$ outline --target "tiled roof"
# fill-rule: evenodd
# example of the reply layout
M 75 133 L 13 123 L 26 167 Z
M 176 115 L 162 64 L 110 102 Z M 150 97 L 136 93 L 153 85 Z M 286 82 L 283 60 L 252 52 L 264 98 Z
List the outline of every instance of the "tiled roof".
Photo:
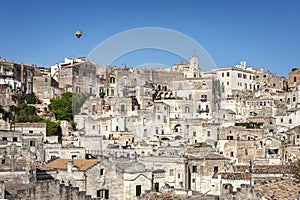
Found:
M 254 166 L 252 172 L 258 174 L 290 174 L 292 171 L 292 166 L 288 165 L 256 165 L 258 166 Z M 235 165 L 234 167 L 234 171 L 237 172 L 241 172 L 250 171 L 250 166 L 242 165 Z
M 276 182 L 257 186 L 256 189 L 260 191 L 260 192 L 266 199 L 271 200 L 289 200 L 297 196 L 300 191 L 300 183 L 295 182 L 291 180 L 284 180 Z
M 246 173 L 235 173 L 225 172 L 221 172 L 219 173 L 215 173 L 213 176 L 214 179 L 217 179 L 220 174 L 221 176 L 222 179 L 231 180 L 250 180 L 251 178 L 250 174 Z
M 85 171 L 89 169 L 95 165 L 100 162 L 100 160 L 90 159 L 75 159 L 74 161 L 73 159 L 74 165 L 74 167 L 78 168 L 78 170 L 83 171 Z M 48 169 L 58 169 L 67 170 L 67 167 L 69 159 L 64 159 L 58 158 L 48 163 L 45 167 Z
M 209 152 L 207 153 L 205 152 L 201 154 L 192 154 L 188 155 L 188 158 L 191 160 L 205 160 L 203 159 L 208 160 L 230 160 L 230 159 L 224 156 L 214 152 Z

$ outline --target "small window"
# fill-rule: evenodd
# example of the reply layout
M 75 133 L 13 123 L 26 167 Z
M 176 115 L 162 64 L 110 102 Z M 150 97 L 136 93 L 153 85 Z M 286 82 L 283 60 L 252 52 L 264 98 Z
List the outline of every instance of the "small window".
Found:
M 115 78 L 114 77 L 110 77 L 110 83 L 113 84 L 115 83 Z
M 114 89 L 109 90 L 111 91 L 111 96 L 114 96 Z
M 18 141 L 17 137 L 13 137 L 13 142 L 17 142 Z
M 97 197 L 101 199 L 109 199 L 109 190 L 104 190 L 106 189 L 102 190 L 97 190 Z
M 29 130 L 29 133 L 33 133 L 33 130 Z
M 210 137 L 210 130 L 207 131 L 207 136 Z
M 234 152 L 230 152 L 230 157 L 234 157 Z
M 233 140 L 233 136 L 227 136 L 227 140 Z
M 104 169 L 100 169 L 100 176 L 104 176 Z
M 3 142 L 4 141 L 7 141 L 7 137 L 2 137 Z
M 289 119 L 289 124 L 292 124 L 292 119 Z
M 77 155 L 73 155 L 71 156 L 72 160 L 77 159 L 79 157 Z
M 30 147 L 35 147 L 36 144 L 35 141 L 30 141 Z
M 197 173 L 197 166 L 192 166 L 192 173 Z
M 196 131 L 193 132 L 193 137 L 196 137 Z
M 125 112 L 126 110 L 126 105 L 125 104 L 121 104 L 120 107 L 121 112 Z
M 48 80 L 49 79 L 45 78 L 45 82 L 48 82 Z
M 174 169 L 169 169 L 169 176 L 174 176 Z
M 224 77 L 224 73 L 222 73 L 222 77 Z
M 294 82 L 297 82 L 297 77 L 294 77 Z
M 229 71 L 228 73 L 227 71 L 227 77 L 231 76 L 230 75 Z
M 140 196 L 141 194 L 141 185 L 136 185 L 136 196 Z
M 2 159 L 2 164 L 5 164 L 5 159 Z
M 214 168 L 213 168 L 215 173 L 218 172 L 218 166 L 214 166 Z
M 300 139 L 300 135 L 297 135 L 297 139 Z

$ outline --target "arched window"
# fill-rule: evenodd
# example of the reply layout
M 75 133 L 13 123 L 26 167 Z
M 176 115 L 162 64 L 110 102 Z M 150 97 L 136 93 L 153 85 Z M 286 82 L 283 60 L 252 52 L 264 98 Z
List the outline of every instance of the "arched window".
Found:
M 110 83 L 113 84 L 115 83 L 115 77 L 110 77 Z

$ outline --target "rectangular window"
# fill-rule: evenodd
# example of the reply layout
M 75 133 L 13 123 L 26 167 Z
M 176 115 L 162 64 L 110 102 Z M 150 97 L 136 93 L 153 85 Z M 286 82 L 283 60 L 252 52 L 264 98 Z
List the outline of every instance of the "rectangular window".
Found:
M 242 74 L 240 73 L 238 73 L 238 78 L 241 78 L 242 76 Z
M 17 140 L 18 142 L 17 137 L 13 137 L 13 142 L 17 142 Z
M 111 89 L 111 96 L 114 96 L 114 89 Z
M 283 123 L 283 118 L 280 119 L 281 123 Z
M 104 176 L 104 169 L 100 169 L 100 176 Z
M 234 152 L 230 152 L 230 157 L 234 157 Z
M 126 110 L 126 105 L 125 104 L 121 104 L 120 108 L 121 112 L 125 112 Z
M 174 176 L 174 169 L 169 169 L 169 176 Z
M 292 119 L 289 119 L 289 124 L 292 124 Z
M 109 199 L 109 190 L 103 189 L 99 190 L 97 190 L 97 197 L 101 199 Z
M 227 77 L 231 76 L 230 75 L 229 71 L 228 73 L 227 71 Z
M 164 116 L 164 123 L 167 123 L 167 118 L 168 117 Z
M 29 130 L 29 133 L 33 133 L 33 130 Z
M 207 134 L 207 136 L 210 137 L 210 131 L 208 129 Z
M 7 141 L 7 137 L 2 137 L 3 142 L 4 141 Z
M 233 136 L 227 136 L 227 140 L 233 140 Z
M 160 120 L 160 115 L 157 115 L 157 120 Z
M 141 194 L 141 185 L 136 185 L 136 196 L 140 196 Z
M 224 73 L 222 73 L 222 77 L 224 77 Z
M 197 173 L 197 166 L 192 166 L 192 173 Z
M 36 145 L 35 142 L 36 141 L 30 141 L 30 147 L 34 147 Z
M 193 132 L 193 137 L 196 137 L 196 131 Z
M 214 166 L 214 168 L 213 168 L 215 173 L 218 172 L 218 166 Z

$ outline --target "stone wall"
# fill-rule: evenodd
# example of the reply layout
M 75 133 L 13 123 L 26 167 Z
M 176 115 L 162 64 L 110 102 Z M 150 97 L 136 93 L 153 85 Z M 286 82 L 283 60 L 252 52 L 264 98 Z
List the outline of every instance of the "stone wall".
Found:
M 54 199 L 65 200 L 92 200 L 91 196 L 86 195 L 86 193 L 81 191 L 77 188 L 76 187 L 66 186 L 62 184 L 57 180 L 49 180 L 47 181 L 42 181 L 36 182 L 33 187 L 32 187 L 28 189 L 20 190 L 19 189 L 15 195 L 6 196 L 7 199 L 12 200 L 35 200 L 33 199 L 42 200 Z

